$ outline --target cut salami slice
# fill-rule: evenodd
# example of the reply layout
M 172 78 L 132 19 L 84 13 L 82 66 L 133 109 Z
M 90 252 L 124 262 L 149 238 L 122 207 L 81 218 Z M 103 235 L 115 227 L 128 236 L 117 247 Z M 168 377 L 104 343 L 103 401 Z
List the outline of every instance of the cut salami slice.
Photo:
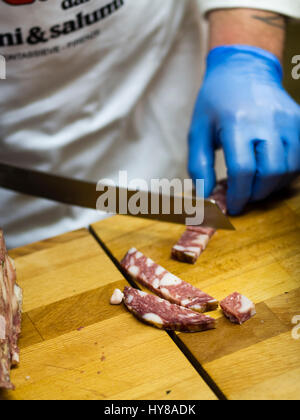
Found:
M 11 390 L 15 388 L 14 387 L 10 380 L 10 371 L 12 366 L 19 363 L 19 358 L 18 339 L 21 332 L 21 317 L 22 295 L 21 289 L 16 285 L 16 273 L 13 261 L 8 255 L 6 250 L 3 232 L 0 229 L 0 388 Z
M 171 303 L 154 295 L 151 295 L 133 288 L 126 287 L 124 291 L 124 303 L 130 312 L 134 314 L 138 319 L 150 325 L 161 329 L 185 332 L 199 332 L 209 330 L 216 328 L 216 320 L 203 314 L 196 313 L 188 309 Z
M 184 233 L 180 239 L 177 243 L 172 249 L 172 258 L 178 261 L 191 264 L 195 264 L 200 256 L 204 251 L 213 235 L 215 234 L 216 230 L 212 228 L 202 227 L 197 227 L 189 226 Z M 215 201 L 223 212 L 226 213 L 227 209 L 226 204 L 226 200 L 227 184 L 224 180 L 218 184 L 213 193 L 210 199 Z
M 211 238 L 214 234 L 215 230 L 210 228 L 192 227 L 188 227 L 187 229 L 178 242 L 172 249 L 172 258 L 181 262 L 187 262 L 185 263 L 195 264 L 201 254 L 206 248 Z
M 159 296 L 173 303 L 201 313 L 211 311 L 217 309 L 218 305 L 218 301 L 217 300 L 188 283 L 173 275 L 137 250 L 133 247 L 127 254 L 121 262 L 121 266 L 132 279 L 137 281 Z
M 224 314 L 232 323 L 240 324 L 241 325 L 256 315 L 256 312 L 254 303 L 244 296 L 236 292 L 224 299 L 220 304 Z

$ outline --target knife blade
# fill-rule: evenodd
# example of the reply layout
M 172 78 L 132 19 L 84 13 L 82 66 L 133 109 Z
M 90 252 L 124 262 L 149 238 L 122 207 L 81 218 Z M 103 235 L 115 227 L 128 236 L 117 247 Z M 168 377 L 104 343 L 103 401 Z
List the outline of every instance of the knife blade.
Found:
M 235 230 L 229 219 L 224 215 L 216 203 L 212 201 L 200 199 L 194 196 L 189 198 L 176 196 L 171 194 L 166 197 L 160 192 L 131 190 L 121 187 L 108 185 L 68 178 L 61 176 L 49 174 L 41 171 L 33 170 L 0 163 L 0 187 L 24 194 L 78 207 L 101 210 L 105 212 L 117 214 L 125 214 L 131 216 L 171 223 L 182 224 L 186 224 L 186 219 L 194 216 L 187 210 L 204 204 L 204 222 L 200 225 L 211 227 L 216 229 Z M 124 202 L 121 202 L 120 197 L 126 197 L 127 203 L 138 193 L 141 201 L 148 200 L 148 203 L 157 202 L 161 203 L 168 198 L 170 205 L 170 210 L 167 215 L 161 211 L 154 213 L 150 211 L 143 213 L 134 214 L 123 210 Z M 115 195 L 116 199 L 113 208 L 106 206 L 99 198 L 108 191 L 108 187 Z M 182 201 L 182 209 L 179 214 L 176 210 L 179 201 Z

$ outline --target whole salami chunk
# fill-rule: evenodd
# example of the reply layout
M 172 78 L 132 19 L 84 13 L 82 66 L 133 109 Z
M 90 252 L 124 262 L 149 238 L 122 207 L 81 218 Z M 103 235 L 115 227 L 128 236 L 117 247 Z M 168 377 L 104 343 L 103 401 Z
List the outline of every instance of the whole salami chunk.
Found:
M 161 329 L 185 332 L 199 332 L 214 329 L 216 326 L 216 320 L 205 315 L 197 313 L 188 309 L 171 303 L 154 295 L 151 295 L 133 288 L 126 287 L 124 291 L 124 303 L 130 312 L 134 314 L 138 319 L 148 324 Z
M 246 297 L 236 292 L 224 299 L 220 304 L 224 314 L 232 323 L 240 324 L 241 325 L 256 315 L 255 304 Z
M 18 339 L 21 332 L 21 317 L 22 295 L 21 289 L 16 285 L 16 273 L 13 261 L 8 255 L 6 249 L 3 232 L 0 229 L 0 315 L 0 389 L 14 389 L 14 387 L 10 380 L 10 371 L 12 366 L 19 363 L 19 358 Z
M 226 180 L 223 180 L 218 183 L 209 199 L 215 201 L 225 215 L 227 212 L 227 195 L 228 185 Z
M 159 296 L 169 301 L 174 304 L 185 307 L 200 313 L 211 311 L 217 309 L 218 305 L 218 301 L 209 295 L 196 288 L 190 284 L 173 275 L 150 259 L 145 256 L 140 252 L 133 248 L 127 254 L 121 262 L 121 266 L 132 279 L 137 281 Z
M 216 230 L 212 228 L 204 227 L 198 227 L 188 226 L 186 230 L 180 239 L 177 243 L 172 249 L 172 258 L 178 261 L 187 263 L 191 264 L 195 264 L 200 256 L 204 251 L 213 235 L 215 234 Z M 226 200 L 227 184 L 225 181 L 221 181 L 216 187 L 210 199 L 215 201 L 219 206 L 221 210 L 225 213 L 227 212 Z

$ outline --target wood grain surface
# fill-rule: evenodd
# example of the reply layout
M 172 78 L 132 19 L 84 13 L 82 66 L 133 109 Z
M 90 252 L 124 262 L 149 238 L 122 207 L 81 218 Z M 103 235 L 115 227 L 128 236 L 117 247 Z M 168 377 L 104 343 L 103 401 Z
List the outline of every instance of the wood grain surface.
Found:
M 87 400 L 128 399 L 155 399 L 159 400 L 194 399 L 215 399 L 217 398 L 166 332 L 143 326 L 125 310 L 123 306 L 111 306 L 108 301 L 115 287 L 123 288 L 127 283 L 120 273 L 90 233 L 86 230 L 81 230 L 12 251 L 9 254 L 15 258 L 19 283 L 24 292 L 24 309 L 22 335 L 20 343 L 21 351 L 21 365 L 12 371 L 12 380 L 17 389 L 12 392 L 0 392 L 0 400 L 40 400 L 83 399 Z
M 232 219 L 236 232 L 219 231 L 212 240 L 208 248 L 195 266 L 188 265 L 174 261 L 170 258 L 170 250 L 184 230 L 183 227 L 162 223 L 145 221 L 123 216 L 117 216 L 93 226 L 93 230 L 115 258 L 119 261 L 131 247 L 135 247 L 176 275 L 198 287 L 220 300 L 235 291 L 245 294 L 257 304 L 257 316 L 242 326 L 234 325 L 224 318 L 220 310 L 211 314 L 220 320 L 218 330 L 195 334 L 178 334 L 179 339 L 228 399 L 300 399 L 300 341 L 292 337 L 293 317 L 300 314 L 300 189 L 299 182 L 289 193 L 250 208 L 246 214 Z

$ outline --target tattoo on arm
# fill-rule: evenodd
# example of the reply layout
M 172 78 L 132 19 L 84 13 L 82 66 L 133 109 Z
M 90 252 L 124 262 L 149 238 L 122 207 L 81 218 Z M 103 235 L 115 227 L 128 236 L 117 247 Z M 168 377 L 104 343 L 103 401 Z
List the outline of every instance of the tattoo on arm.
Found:
M 260 21 L 268 25 L 279 28 L 283 30 L 287 29 L 286 28 L 286 19 L 282 16 L 263 16 L 253 15 L 252 18 Z

